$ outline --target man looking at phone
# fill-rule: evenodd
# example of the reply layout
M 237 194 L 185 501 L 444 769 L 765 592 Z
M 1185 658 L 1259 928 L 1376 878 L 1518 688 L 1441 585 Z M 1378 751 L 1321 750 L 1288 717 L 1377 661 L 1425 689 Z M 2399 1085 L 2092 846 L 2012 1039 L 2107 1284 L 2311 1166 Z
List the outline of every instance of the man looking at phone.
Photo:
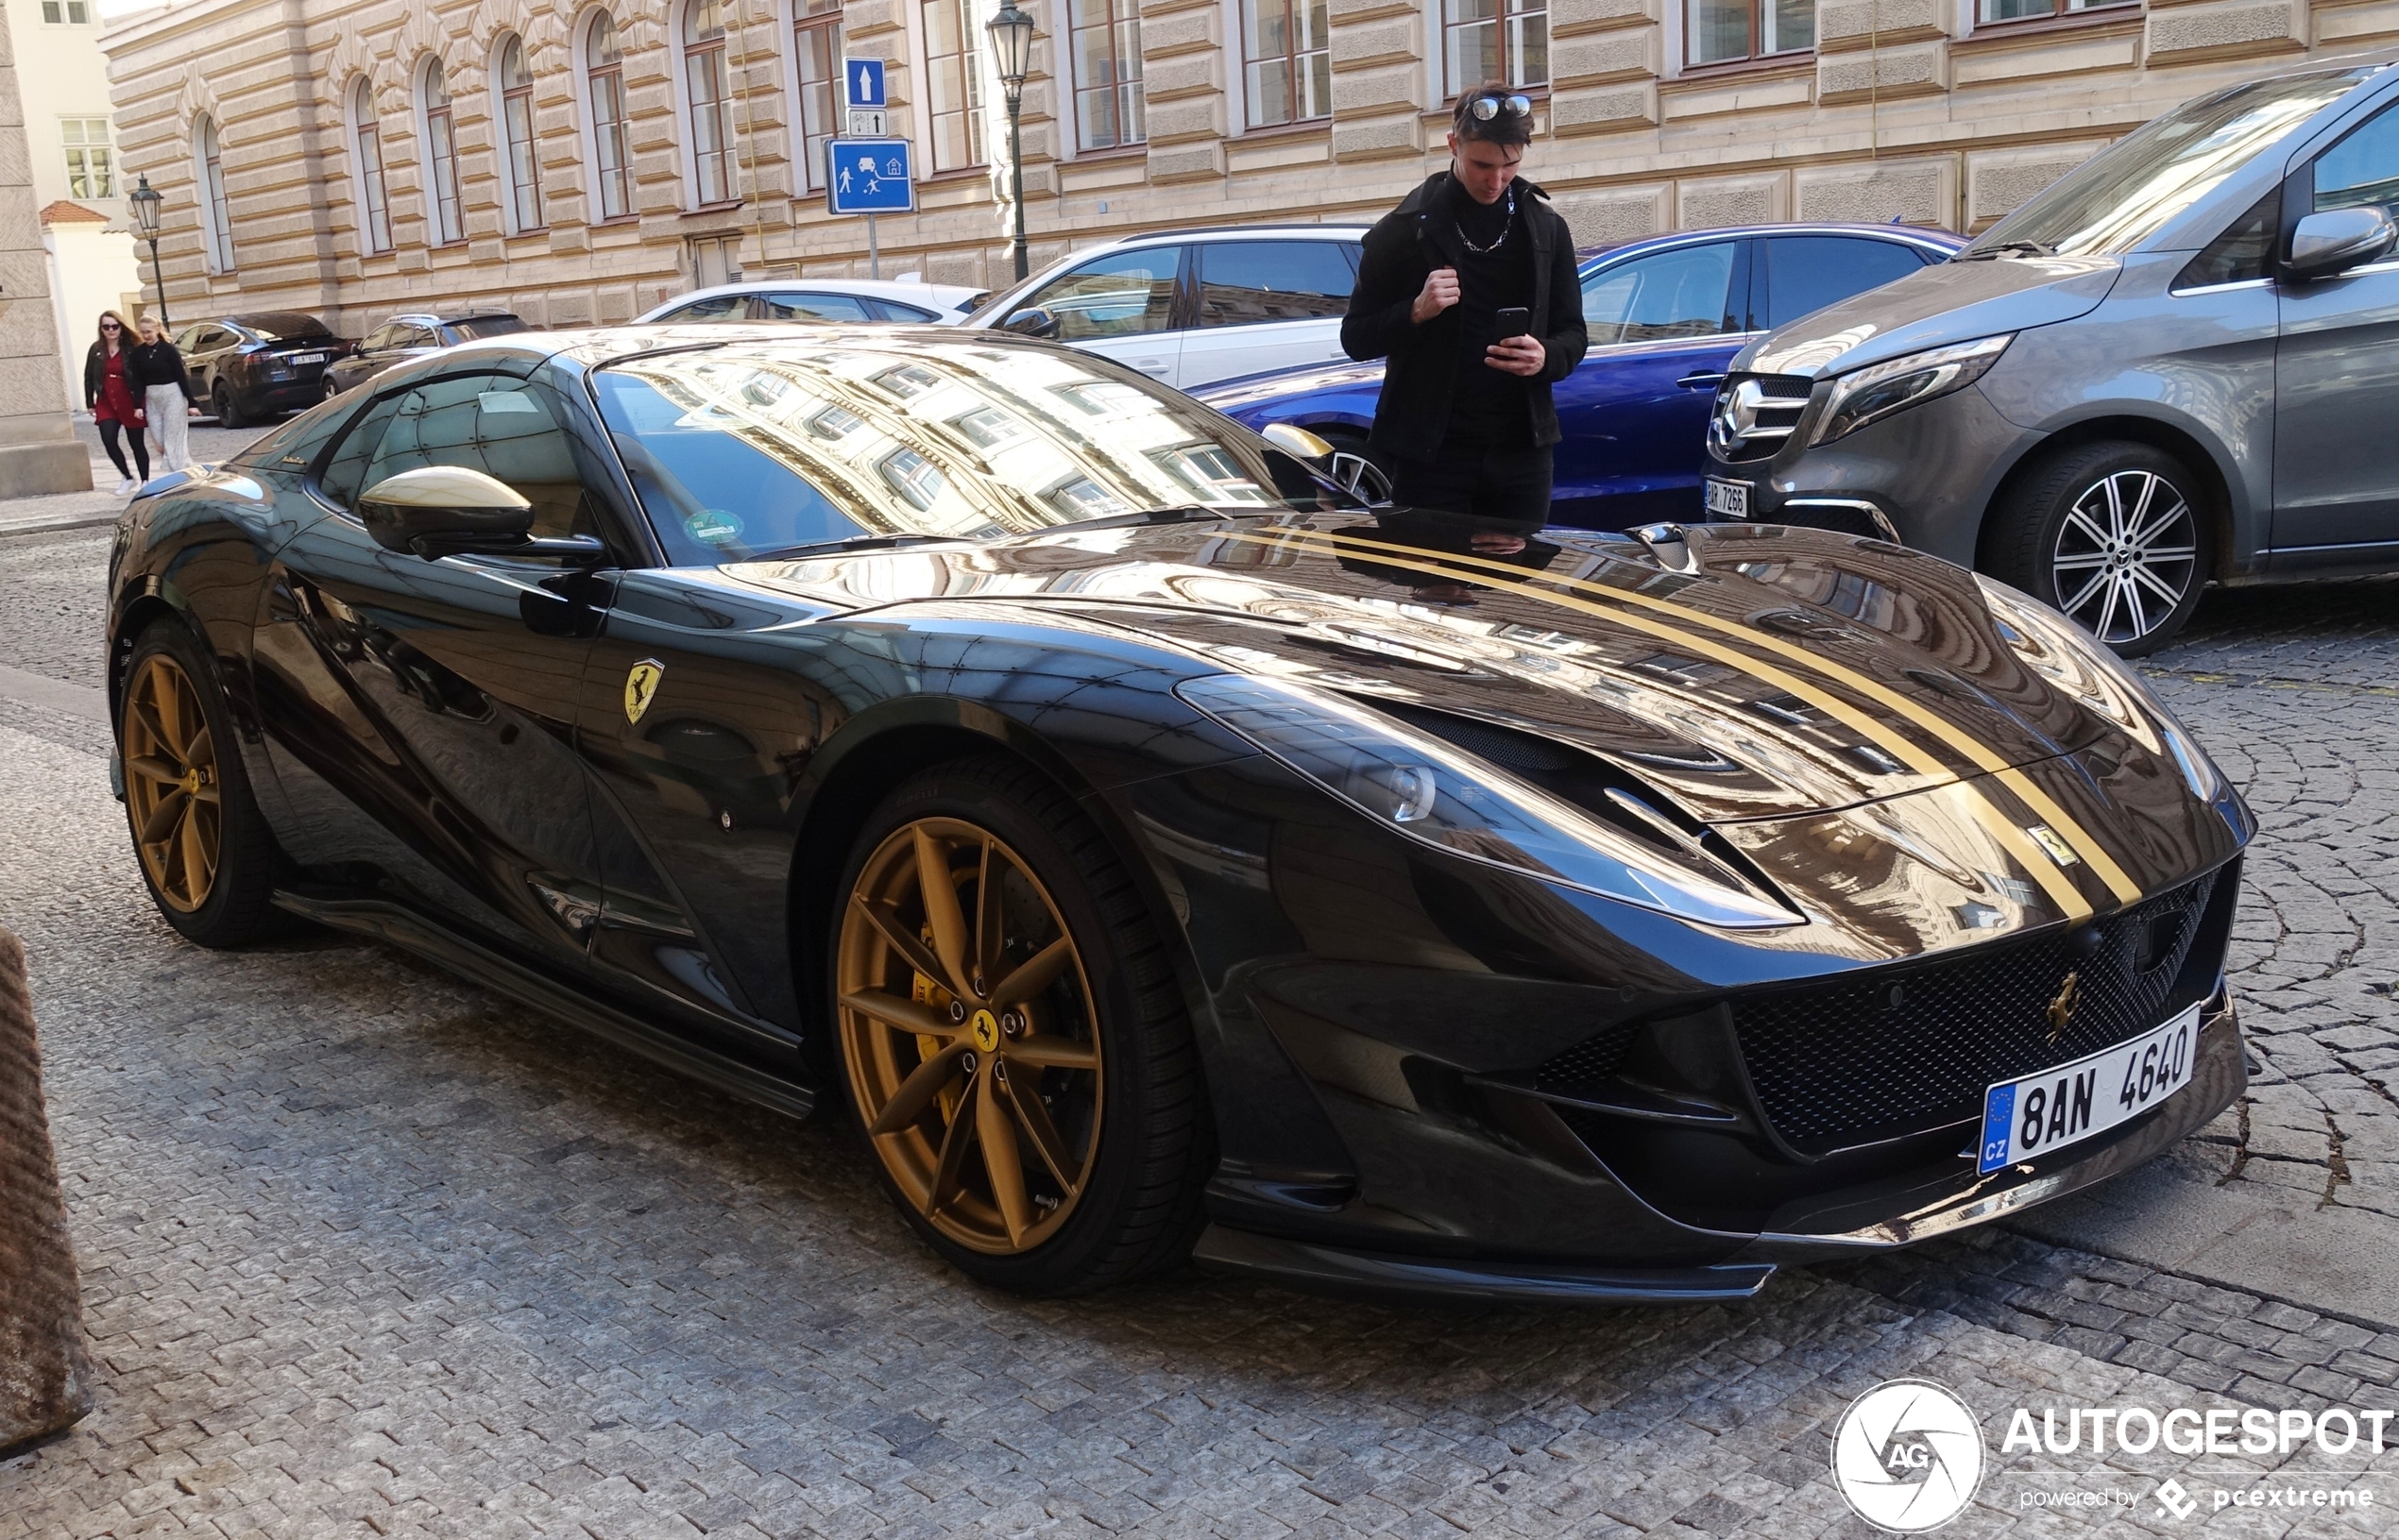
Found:
M 1571 233 L 1540 188 L 1517 174 L 1531 137 L 1531 103 L 1504 84 L 1492 83 L 1460 96 L 1448 138 L 1451 166 L 1414 190 L 1370 231 L 1342 332 L 1343 347 L 1353 360 L 1388 359 L 1370 441 L 1394 466 L 1394 503 L 1540 524 L 1547 518 L 1553 478 L 1552 449 L 1560 436 L 1550 387 L 1578 365 L 1588 347 Z

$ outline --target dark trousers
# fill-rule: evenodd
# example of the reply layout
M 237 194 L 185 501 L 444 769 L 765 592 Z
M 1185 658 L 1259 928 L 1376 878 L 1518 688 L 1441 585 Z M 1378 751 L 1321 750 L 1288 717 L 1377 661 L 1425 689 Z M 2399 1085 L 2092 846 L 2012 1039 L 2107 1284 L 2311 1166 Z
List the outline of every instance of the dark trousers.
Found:
M 1439 458 L 1430 461 L 1397 459 L 1394 464 L 1392 500 L 1399 507 L 1450 512 L 1539 526 L 1548 524 L 1554 477 L 1553 451 L 1547 447 L 1493 450 L 1453 449 L 1446 445 Z
M 137 480 L 146 482 L 149 478 L 148 453 L 142 430 L 134 427 L 125 437 L 130 448 L 136 469 L 128 471 L 125 453 L 119 443 L 120 430 L 125 426 L 113 420 L 100 420 L 96 424 L 106 452 L 122 476 L 130 476 Z

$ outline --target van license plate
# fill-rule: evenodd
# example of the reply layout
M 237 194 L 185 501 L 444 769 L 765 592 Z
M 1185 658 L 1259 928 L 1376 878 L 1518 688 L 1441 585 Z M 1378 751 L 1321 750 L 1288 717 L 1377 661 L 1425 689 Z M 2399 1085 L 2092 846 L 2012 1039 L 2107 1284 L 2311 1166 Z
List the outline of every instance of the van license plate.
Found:
M 2153 1031 L 2073 1062 L 1987 1088 L 1977 1169 L 1984 1175 L 2094 1136 L 2153 1108 L 2190 1083 L 2202 1007 L 2195 1005 Z
M 1706 512 L 1714 517 L 1746 520 L 1750 516 L 1750 487 L 1747 483 L 1709 477 L 1703 481 L 1703 505 Z

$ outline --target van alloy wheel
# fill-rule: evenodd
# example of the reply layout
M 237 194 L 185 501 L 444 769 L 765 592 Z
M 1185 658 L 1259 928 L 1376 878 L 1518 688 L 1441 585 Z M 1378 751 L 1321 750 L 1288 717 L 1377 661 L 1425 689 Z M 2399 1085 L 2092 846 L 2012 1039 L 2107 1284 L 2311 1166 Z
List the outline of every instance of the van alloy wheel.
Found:
M 2122 468 L 2098 478 L 2074 499 L 2058 528 L 2050 560 L 2058 607 L 2096 636 L 2115 646 L 2136 642 L 2155 632 L 2181 610 L 2193 586 L 2201 582 L 2197 518 L 2186 496 L 2164 476 L 2145 468 Z
M 973 1251 L 1003 1257 L 1031 1251 L 1060 1230 L 1090 1183 L 1099 1151 L 1103 1079 L 1097 1008 L 1082 956 L 1055 900 L 1018 854 L 991 832 L 960 819 L 933 816 L 893 829 L 866 860 L 849 892 L 837 950 L 837 993 L 851 1089 L 876 1151 L 904 1200 L 944 1235 Z

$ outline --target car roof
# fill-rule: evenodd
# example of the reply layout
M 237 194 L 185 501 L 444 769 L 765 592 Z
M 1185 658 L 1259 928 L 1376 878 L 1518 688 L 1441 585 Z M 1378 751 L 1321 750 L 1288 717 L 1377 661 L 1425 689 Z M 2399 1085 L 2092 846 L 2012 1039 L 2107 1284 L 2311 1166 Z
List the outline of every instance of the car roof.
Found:
M 208 322 L 200 323 L 246 327 L 288 328 L 296 322 L 330 330 L 319 317 L 299 312 L 258 311 L 226 314 Z
M 1884 239 L 1905 244 L 1951 250 L 1962 249 L 1969 239 L 1942 228 L 1903 224 L 1826 221 L 1791 221 L 1676 230 L 1579 247 L 1576 253 L 1579 262 L 1698 241 L 1764 235 L 1831 234 Z
M 452 312 L 417 312 L 396 313 L 386 317 L 384 324 L 400 321 L 417 322 L 436 325 L 449 325 L 463 321 L 503 318 L 521 319 L 516 313 L 502 310 L 470 310 Z
M 1293 222 L 1289 223 L 1181 227 L 1168 229 L 1133 233 L 1075 249 L 1071 255 L 1080 257 L 1102 249 L 1200 239 L 1290 238 L 1295 235 L 1319 237 L 1330 240 L 1361 240 L 1372 226 L 1362 223 Z
M 978 287 L 920 281 L 824 277 L 748 279 L 701 288 L 661 302 L 662 306 L 722 295 L 747 295 L 779 292 L 812 291 L 909 301 L 928 302 L 948 296 L 965 296 L 985 292 Z

